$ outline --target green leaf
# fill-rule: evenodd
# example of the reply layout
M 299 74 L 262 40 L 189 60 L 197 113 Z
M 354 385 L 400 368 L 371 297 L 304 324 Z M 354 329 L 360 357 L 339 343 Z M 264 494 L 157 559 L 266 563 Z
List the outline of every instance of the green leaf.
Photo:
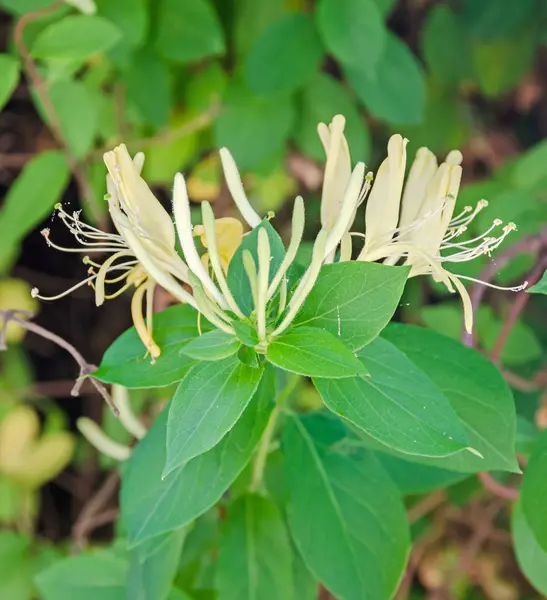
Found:
M 219 147 L 227 147 L 233 155 L 240 170 L 250 169 L 256 167 L 276 153 L 282 150 L 291 133 L 295 115 L 291 98 L 272 96 L 267 97 L 254 95 L 242 85 L 233 81 L 226 91 L 223 103 L 223 109 L 215 122 L 215 145 Z
M 522 509 L 522 502 L 518 500 L 513 507 L 511 525 L 511 530 L 515 554 L 520 568 L 528 580 L 537 590 L 543 594 L 547 594 L 547 551 L 539 545 L 533 531 L 527 521 Z
M 360 160 L 369 156 L 371 144 L 370 135 L 364 120 L 360 114 L 355 102 L 348 90 L 340 82 L 330 75 L 321 72 L 301 91 L 299 120 L 293 134 L 295 142 L 300 150 L 317 161 L 325 161 L 324 151 L 317 133 L 317 126 L 319 122 L 329 123 L 335 114 L 342 114 L 347 119 L 346 134 L 352 155 Z
M 262 0 L 258 2 L 255 0 L 238 0 L 237 4 L 234 4 L 233 17 L 233 36 L 236 53 L 238 57 L 244 56 L 248 53 L 258 37 L 262 35 L 270 25 L 283 16 L 286 12 L 286 6 L 278 0 Z
M 32 158 L 25 166 L 10 188 L 4 200 L 0 213 L 0 229 L 3 233 L 0 237 L 0 270 L 7 270 L 11 261 L 15 258 L 21 240 L 51 212 L 55 203 L 58 202 L 69 180 L 70 172 L 64 153 L 57 151 L 46 151 Z
M 320 0 L 317 10 L 317 17 L 318 27 L 327 48 L 343 65 L 357 68 L 370 73 L 374 72 L 380 61 L 386 45 L 386 30 L 381 13 L 373 0 Z
M 127 581 L 126 597 L 132 600 L 167 600 L 172 588 L 172 583 L 179 566 L 181 553 L 186 533 L 185 529 L 180 529 L 156 537 L 138 546 L 132 553 Z
M 298 327 L 274 339 L 267 347 L 266 356 L 268 361 L 280 368 L 300 375 L 316 377 L 341 378 L 350 377 L 358 373 L 366 373 L 365 367 L 341 341 L 327 331 L 313 327 Z
M 545 510 L 545 498 L 547 491 L 547 433 L 543 432 L 538 438 L 535 444 L 527 463 L 522 483 L 520 500 L 521 499 L 523 514 L 540 547 L 547 552 L 547 513 Z
M 411 462 L 400 457 L 394 456 L 380 452 L 376 452 L 375 455 L 392 480 L 397 485 L 402 495 L 415 495 L 428 493 L 440 489 L 444 489 L 468 477 L 468 474 L 463 473 L 421 464 L 415 462 Z
M 92 95 L 82 82 L 69 80 L 65 81 L 59 80 L 49 86 L 48 92 L 50 100 L 56 112 L 63 135 L 74 155 L 79 158 L 83 158 L 92 147 L 98 130 L 99 122 L 99 116 L 96 103 Z
M 385 17 L 393 10 L 394 6 L 397 2 L 397 0 L 373 0 L 381 15 Z
M 467 78 L 472 78 L 471 60 L 466 32 L 459 17 L 453 13 L 449 6 L 437 5 L 428 11 L 421 41 L 424 58 L 431 73 L 437 81 L 449 85 L 457 85 Z M 457 48 L 457 53 L 453 50 Z
M 370 371 L 370 376 L 360 376 L 339 380 L 315 378 L 314 383 L 328 408 L 356 425 L 381 444 L 406 454 L 425 456 L 448 456 L 468 446 L 467 436 L 448 400 L 435 384 L 398 349 L 384 339 L 379 338 L 359 352 L 358 356 Z
M 342 598 L 389 598 L 393 596 L 403 571 L 409 546 L 409 534 L 405 511 L 397 489 L 373 456 L 362 450 L 340 453 L 335 450 L 344 433 L 335 419 L 316 414 L 301 418 L 294 416 L 289 417 L 283 431 L 284 460 L 289 497 L 287 511 L 291 534 L 305 562 L 317 578 L 336 596 Z
M 515 187 L 526 190 L 530 190 L 543 189 L 547 181 L 547 174 L 544 167 L 547 160 L 547 139 L 538 143 L 519 156 L 513 168 L 511 175 L 511 182 Z
M 258 234 L 260 229 L 264 228 L 267 232 L 270 245 L 271 258 L 270 263 L 269 282 L 271 282 L 280 266 L 285 254 L 285 249 L 282 241 L 279 235 L 266 218 L 263 222 L 246 235 L 230 261 L 227 276 L 227 281 L 233 296 L 241 311 L 246 315 L 250 315 L 254 309 L 250 283 L 243 264 L 243 253 L 246 249 L 250 252 L 256 265 L 258 265 Z
M 223 54 L 225 50 L 224 34 L 220 23 L 213 7 L 208 0 L 162 0 L 158 7 L 156 38 L 155 44 L 157 49 L 164 57 L 173 61 L 185 63 Z
M 547 270 L 546 270 L 540 280 L 536 284 L 526 290 L 529 293 L 547 294 Z
M 516 417 L 514 403 L 511 392 L 502 376 L 489 360 L 476 351 L 437 333 L 419 327 L 391 324 L 382 335 L 400 350 L 437 385 L 450 401 L 454 410 L 465 427 L 470 446 L 479 452 L 483 458 L 466 451 L 447 458 L 421 460 L 429 464 L 456 471 L 473 472 L 488 470 L 506 470 L 514 472 L 520 472 L 515 454 Z
M 234 330 L 237 337 L 244 345 L 249 347 L 253 347 L 259 343 L 258 335 L 256 331 L 249 322 L 242 321 L 238 320 L 234 320 L 231 324 Z
M 215 361 L 227 358 L 231 356 L 237 352 L 241 345 L 238 339 L 234 336 L 217 329 L 192 339 L 183 349 L 183 353 L 196 360 L 209 361 Z
M 232 429 L 216 447 L 190 461 L 177 469 L 166 478 L 162 478 L 166 455 L 167 410 L 163 411 L 145 437 L 134 450 L 130 458 L 124 465 L 121 493 L 122 518 L 130 543 L 140 543 L 154 536 L 185 526 L 214 505 L 246 466 L 265 427 L 272 409 L 272 399 L 275 394 L 275 375 L 272 369 L 266 367 L 262 380 L 255 395 L 242 416 Z
M 70 557 L 54 564 L 36 577 L 36 585 L 44 600 L 75 600 L 97 600 L 98 595 L 103 600 L 122 600 L 125 596 L 125 583 L 128 571 L 128 563 L 111 552 L 102 552 L 91 554 L 82 554 Z
M 534 0 L 520 0 L 519 2 L 501 3 L 497 0 L 482 0 L 478 2 L 474 0 L 464 0 L 462 17 L 468 30 L 474 35 L 484 39 L 506 38 L 526 23 L 532 24 L 536 12 L 536 6 Z
M 72 60 L 83 60 L 94 54 L 105 51 L 113 47 L 121 37 L 121 31 L 112 23 L 103 17 L 97 16 L 70 15 L 44 28 L 37 36 L 31 48 L 31 52 L 34 57 L 49 60 L 59 59 Z
M 294 320 L 294 325 L 308 325 L 317 328 L 323 328 L 340 339 L 346 345 L 354 350 L 360 349 L 377 337 L 393 316 L 400 300 L 409 271 L 406 267 L 390 267 L 374 263 L 352 261 L 327 265 L 323 267 L 314 287 Z
M 244 345 L 239 348 L 237 355 L 239 361 L 243 364 L 251 367 L 257 369 L 260 365 L 260 363 L 256 352 L 253 348 Z
M 179 385 L 170 404 L 167 428 L 167 455 L 164 473 L 166 475 L 195 457 L 214 447 L 232 428 L 241 416 L 254 394 L 259 384 L 263 371 L 242 364 L 234 355 L 223 360 L 215 362 L 202 362 L 191 368 Z
M 43 9 L 54 4 L 55 0 L 0 0 L 0 6 L 5 9 L 16 15 L 21 15 Z
M 20 70 L 19 62 L 13 57 L 7 54 L 0 54 L 0 110 L 3 108 L 11 96 L 16 87 L 19 80 Z
M 278 509 L 269 499 L 253 494 L 248 494 L 239 498 L 229 507 L 227 516 L 222 525 L 216 576 L 216 586 L 219 600 L 286 600 L 292 597 L 292 552 L 285 525 Z
M 0 596 L 8 600 L 28 600 L 32 595 L 32 578 L 30 544 L 29 539 L 22 535 L 11 531 L 0 531 Z
M 293 549 L 293 579 L 294 589 L 293 598 L 296 600 L 317 600 L 318 594 L 318 584 L 294 546 Z
M 187 305 L 179 304 L 153 316 L 153 336 L 162 353 L 153 364 L 145 349 L 134 327 L 127 330 L 114 341 L 104 354 L 99 368 L 93 375 L 102 381 L 108 383 L 117 383 L 129 388 L 163 387 L 181 380 L 195 362 L 183 353 L 184 344 L 198 335 L 197 314 L 194 309 Z
M 169 72 L 165 61 L 161 61 L 149 48 L 138 49 L 132 56 L 130 63 L 123 77 L 127 87 L 127 98 L 135 106 L 142 116 L 145 122 L 157 127 L 161 127 L 167 124 L 172 102 Z
M 147 0 L 117 0 L 113 2 L 112 0 L 94 0 L 97 7 L 97 14 L 104 17 L 117 26 L 122 33 L 122 37 L 110 54 L 110 58 L 125 58 L 131 51 L 145 42 L 148 33 L 149 25 L 149 9 Z
M 323 53 L 322 46 L 310 16 L 302 13 L 294 13 L 285 15 L 270 25 L 254 43 L 246 59 L 245 68 L 246 81 L 249 87 L 254 93 L 263 94 L 289 93 L 304 85 L 317 73 Z
M 408 125 L 420 123 L 424 116 L 426 101 L 426 87 L 423 71 L 419 63 L 406 44 L 392 34 L 388 34 L 385 49 L 373 74 L 362 68 L 346 66 L 345 71 L 351 85 L 362 103 L 373 115 L 393 125 Z M 404 90 L 404 102 L 401 96 L 401 90 Z

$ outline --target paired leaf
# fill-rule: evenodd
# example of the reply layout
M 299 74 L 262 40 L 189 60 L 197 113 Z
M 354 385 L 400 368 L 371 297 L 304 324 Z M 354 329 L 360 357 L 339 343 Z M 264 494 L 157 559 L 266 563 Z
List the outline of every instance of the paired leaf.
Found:
M 302 13 L 289 13 L 272 23 L 254 43 L 247 57 L 245 68 L 246 80 L 251 90 L 258 94 L 270 94 L 289 93 L 302 86 L 310 80 L 319 69 L 319 64 L 323 54 L 322 45 L 310 16 Z
M 166 457 L 167 410 L 163 411 L 145 437 L 134 450 L 130 458 L 124 465 L 121 493 L 122 518 L 130 543 L 140 543 L 147 539 L 184 526 L 205 512 L 217 502 L 247 464 L 265 427 L 272 409 L 272 400 L 275 395 L 275 377 L 273 369 L 266 367 L 259 388 L 242 416 L 232 429 L 217 446 L 175 470 L 167 478 L 161 479 Z
M 215 362 L 202 362 L 191 368 L 180 383 L 170 404 L 167 426 L 167 455 L 164 473 L 166 475 L 195 457 L 211 449 L 220 441 L 239 419 L 255 392 L 262 376 L 263 370 L 242 364 L 234 355 L 223 360 Z
M 290 331 L 286 334 L 276 338 L 268 345 L 266 353 L 267 360 L 278 367 L 291 372 L 306 376 L 339 378 L 350 377 L 358 373 L 366 373 L 366 368 L 342 342 L 327 331 L 313 327 L 305 327 L 301 326 Z
M 222 527 L 216 576 L 216 586 L 219 600 L 286 600 L 292 597 L 293 588 L 292 575 L 292 551 L 284 522 L 278 509 L 269 499 L 249 493 L 239 498 L 230 506 Z
M 184 354 L 196 360 L 209 361 L 217 361 L 231 356 L 237 352 L 241 345 L 238 339 L 232 335 L 217 329 L 215 329 L 191 340 L 183 349 Z
M 279 235 L 266 218 L 262 223 L 246 235 L 229 263 L 227 278 L 228 285 L 241 311 L 246 315 L 250 315 L 254 309 L 250 283 L 243 264 L 243 252 L 246 250 L 250 252 L 256 265 L 258 266 L 258 234 L 260 229 L 264 228 L 268 235 L 271 256 L 270 265 L 269 282 L 273 279 L 285 255 L 285 248 Z M 236 329 L 236 334 L 252 337 L 251 333 L 245 330 L 245 324 Z M 248 339 L 245 343 L 250 343 Z
M 480 453 L 481 457 L 466 451 L 441 459 L 420 459 L 421 462 L 457 471 L 474 472 L 485 470 L 504 470 L 520 472 L 515 456 L 516 417 L 514 403 L 511 392 L 499 371 L 480 353 L 442 335 L 419 327 L 396 324 L 391 324 L 382 335 L 400 350 L 437 385 L 449 400 L 466 431 L 470 446 Z
M 403 353 L 386 340 L 380 338 L 357 353 L 360 359 L 370 371 L 370 376 L 359 376 L 338 380 L 315 378 L 314 383 L 327 407 L 337 414 L 349 420 L 377 441 L 402 453 L 423 456 L 448 456 L 468 446 L 467 436 L 463 427 L 446 397 L 421 369 L 417 368 Z
M 324 266 L 311 292 L 294 320 L 294 325 L 306 325 L 324 329 L 336 336 L 346 345 L 353 350 L 359 349 L 372 341 L 390 321 L 399 303 L 408 274 L 408 267 L 392 267 L 374 263 L 352 261 L 332 264 Z
M 336 596 L 342 598 L 391 598 L 404 570 L 409 544 L 409 534 L 404 507 L 395 486 L 372 455 L 360 449 L 353 452 L 336 452 L 336 445 L 343 439 L 344 431 L 337 420 L 316 414 L 301 418 L 296 416 L 289 417 L 283 432 L 284 461 L 289 498 L 287 510 L 291 534 L 305 562 L 317 578 Z
M 129 388 L 142 388 L 167 386 L 183 378 L 195 361 L 183 353 L 184 345 L 198 335 L 197 322 L 198 316 L 195 310 L 187 305 L 180 304 L 169 308 L 154 316 L 153 327 L 153 337 L 161 350 L 161 354 L 154 363 L 146 354 L 146 350 L 134 327 L 127 330 L 117 338 L 104 354 L 100 366 L 93 376 L 107 383 L 117 383 Z M 204 324 L 202 319 L 202 330 Z

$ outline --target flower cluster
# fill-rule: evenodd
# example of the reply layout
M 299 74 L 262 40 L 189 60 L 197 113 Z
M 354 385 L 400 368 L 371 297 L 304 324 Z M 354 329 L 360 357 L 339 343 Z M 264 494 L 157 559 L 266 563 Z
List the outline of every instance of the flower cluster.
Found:
M 468 226 L 488 202 L 480 200 L 475 208 L 466 207 L 455 217 L 454 213 L 462 172 L 460 151 L 451 151 L 441 166 L 428 148 L 419 149 L 405 181 L 407 140 L 396 134 L 389 140 L 387 158 L 382 162 L 374 179 L 361 162 L 352 169 L 349 149 L 344 133 L 345 119 L 337 114 L 329 125 L 319 124 L 318 132 L 326 154 L 326 162 L 321 201 L 321 229 L 314 242 L 311 262 L 292 293 L 287 290 L 287 274 L 297 255 L 304 231 L 305 207 L 300 195 L 294 202 L 291 237 L 283 259 L 275 273 L 271 272 L 272 256 L 269 238 L 262 219 L 248 201 L 234 159 L 225 147 L 219 151 L 228 188 L 243 222 L 233 218 L 216 218 L 208 201 L 201 202 L 202 223 L 193 226 L 186 183 L 182 174 L 175 175 L 171 218 L 141 176 L 145 156 L 138 152 L 132 159 L 123 144 L 103 156 L 108 172 L 106 198 L 116 233 L 106 233 L 81 221 L 79 212 L 67 213 L 60 204 L 55 207 L 58 215 L 81 247 L 66 248 L 54 243 L 47 228 L 42 232 L 49 245 L 60 250 L 84 253 L 83 261 L 89 268 L 88 277 L 55 299 L 86 283 L 94 288 L 97 305 L 134 287 L 131 310 L 136 330 L 154 360 L 160 351 L 152 336 L 152 298 L 155 286 L 160 285 L 179 301 L 191 305 L 220 330 L 234 334 L 233 320 L 251 321 L 258 335 L 257 351 L 264 351 L 269 341 L 288 328 L 314 285 L 323 263 L 352 260 L 354 237 L 364 237 L 364 245 L 355 258 L 359 261 L 382 261 L 390 266 L 401 263 L 411 267 L 410 276 L 429 275 L 453 292 L 457 290 L 463 299 L 466 329 L 471 330 L 473 318 L 469 296 L 461 280 L 470 278 L 454 274 L 443 265 L 471 260 L 496 249 L 515 226 L 512 222 L 504 225 L 498 219 L 480 236 L 464 239 Z M 231 259 L 244 238 L 244 223 L 252 229 L 259 227 L 255 257 L 248 249 L 243 251 L 243 263 L 250 285 L 254 309 L 250 317 L 245 315 L 228 284 L 227 271 Z M 358 208 L 366 200 L 364 233 L 352 231 Z M 197 236 L 207 253 L 201 255 L 196 244 Z M 92 254 L 107 257 L 101 263 L 91 258 Z M 34 297 L 46 299 L 33 289 Z M 177 250 L 177 236 L 183 253 Z M 525 286 L 505 289 L 516 291 Z

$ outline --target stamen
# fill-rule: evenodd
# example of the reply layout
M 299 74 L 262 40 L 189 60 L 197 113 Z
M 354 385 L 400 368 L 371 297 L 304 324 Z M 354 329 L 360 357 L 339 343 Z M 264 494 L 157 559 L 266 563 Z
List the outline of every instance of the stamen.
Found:
M 149 352 L 152 358 L 152 363 L 155 363 L 155 359 L 160 356 L 161 352 L 160 348 L 154 341 L 144 321 L 143 308 L 142 304 L 144 298 L 144 294 L 146 290 L 146 286 L 143 284 L 136 288 L 131 301 L 131 312 L 135 328 L 139 337 Z
M 61 293 L 57 295 L 53 296 L 44 296 L 40 294 L 38 288 L 33 288 L 31 291 L 31 297 L 46 301 L 55 300 L 59 299 L 68 295 L 77 289 L 86 285 L 93 281 L 96 277 L 95 274 L 83 280 Z
M 524 283 L 517 286 L 510 286 L 508 287 L 496 285 L 492 283 L 484 281 L 474 278 L 462 275 L 457 275 L 458 278 L 466 280 L 483 285 L 490 288 L 505 291 L 519 292 L 522 291 L 528 287 L 528 281 L 525 281 Z

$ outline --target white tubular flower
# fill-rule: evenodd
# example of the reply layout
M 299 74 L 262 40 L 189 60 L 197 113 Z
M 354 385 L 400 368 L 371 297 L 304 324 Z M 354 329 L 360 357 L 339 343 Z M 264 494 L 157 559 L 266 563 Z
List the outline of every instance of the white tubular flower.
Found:
M 421 147 L 410 170 L 404 190 L 400 217 L 394 219 L 394 207 L 400 208 L 395 191 L 401 189 L 404 166 L 397 161 L 404 154 L 399 140 L 396 147 L 391 149 L 398 164 L 390 171 L 384 170 L 383 183 L 377 188 L 386 190 L 385 197 L 392 193 L 392 200 L 388 204 L 385 216 L 375 203 L 372 213 L 367 212 L 365 236 L 357 232 L 351 234 L 365 237 L 365 245 L 357 260 L 377 261 L 382 259 L 385 264 L 395 265 L 402 257 L 405 265 L 411 266 L 410 277 L 421 275 L 431 275 L 435 281 L 444 283 L 450 292 L 457 291 L 463 299 L 465 327 L 469 333 L 472 329 L 473 321 L 471 301 L 462 280 L 469 280 L 502 290 L 519 291 L 525 288 L 528 283 L 519 286 L 504 288 L 461 275 L 456 275 L 444 268 L 443 264 L 469 261 L 485 254 L 490 255 L 516 227 L 514 223 L 503 224 L 501 220 L 495 219 L 490 227 L 482 234 L 471 239 L 461 239 L 476 215 L 488 205 L 487 200 L 480 200 L 474 209 L 468 205 L 455 217 L 454 212 L 462 175 L 461 165 L 463 158 L 459 151 L 454 150 L 449 153 L 444 163 L 437 167 L 435 158 L 429 150 Z M 369 202 L 368 210 L 380 178 L 379 174 L 374 185 Z M 391 186 L 387 179 L 389 172 L 393 173 L 394 182 Z
M 138 152 L 132 160 L 125 145 L 121 145 L 105 154 L 104 159 L 108 172 L 106 180 L 108 193 L 106 197 L 113 222 L 118 233 L 107 233 L 80 221 L 80 212 L 67 213 L 59 203 L 55 208 L 59 217 L 72 234 L 81 247 L 77 248 L 65 248 L 51 241 L 49 228 L 41 231 L 49 245 L 58 250 L 85 254 L 83 262 L 89 266 L 89 276 L 77 285 L 56 296 L 48 297 L 40 295 L 38 290 L 33 289 L 33 296 L 46 300 L 57 299 L 86 284 L 94 287 L 96 304 L 101 305 L 105 299 L 115 298 L 131 287 L 135 287 L 135 294 L 131 306 L 135 326 L 144 344 L 154 360 L 161 352 L 152 338 L 151 302 L 155 285 L 159 284 L 180 301 L 196 306 L 193 298 L 184 288 L 181 282 L 188 282 L 188 268 L 175 249 L 175 231 L 171 218 L 150 190 L 140 175 L 144 162 L 144 155 Z M 110 255 L 101 265 L 88 256 L 94 253 Z M 148 321 L 145 325 L 142 305 L 145 294 L 147 298 L 147 311 Z M 118 284 L 118 289 L 107 294 L 106 287 Z

